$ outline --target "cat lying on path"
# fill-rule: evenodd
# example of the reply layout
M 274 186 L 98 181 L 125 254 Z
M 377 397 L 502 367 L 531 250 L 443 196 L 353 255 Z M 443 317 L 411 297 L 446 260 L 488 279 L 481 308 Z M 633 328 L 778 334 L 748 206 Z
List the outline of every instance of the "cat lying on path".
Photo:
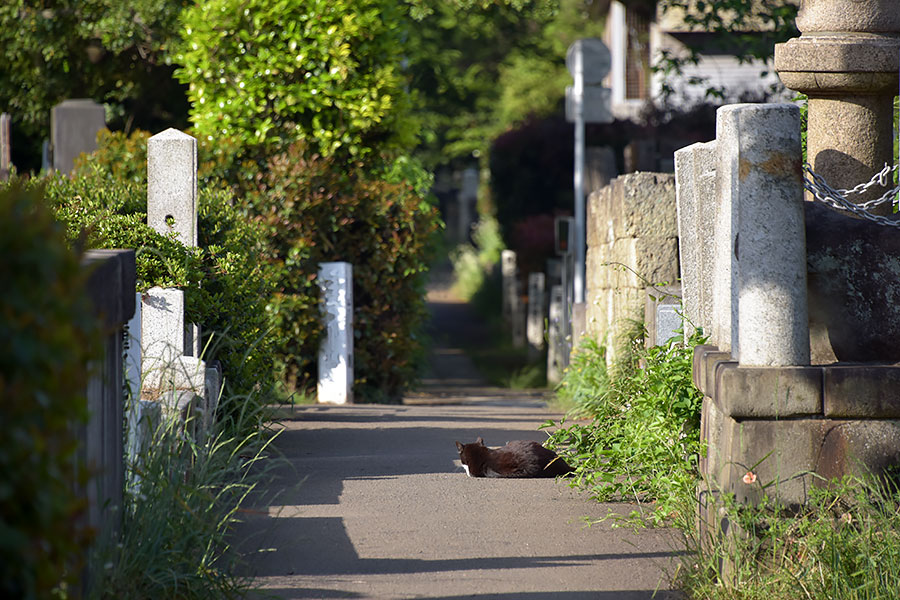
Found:
M 477 477 L 522 478 L 554 477 L 572 472 L 574 469 L 554 452 L 533 441 L 510 441 L 506 446 L 496 449 L 487 448 L 484 443 L 480 436 L 475 443 L 463 444 L 457 441 L 456 444 L 462 464 L 468 476 Z

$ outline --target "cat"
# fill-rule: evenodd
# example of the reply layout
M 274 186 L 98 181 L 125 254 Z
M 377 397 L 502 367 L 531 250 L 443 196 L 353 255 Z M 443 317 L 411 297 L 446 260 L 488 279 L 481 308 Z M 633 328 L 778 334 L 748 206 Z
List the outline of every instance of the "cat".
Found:
M 487 448 L 484 443 L 480 436 L 475 443 L 463 444 L 457 441 L 456 444 L 463 467 L 469 477 L 529 478 L 546 477 L 554 477 L 575 471 L 567 463 L 554 452 L 544 447 L 537 442 L 520 440 L 508 442 L 506 446 L 496 449 Z

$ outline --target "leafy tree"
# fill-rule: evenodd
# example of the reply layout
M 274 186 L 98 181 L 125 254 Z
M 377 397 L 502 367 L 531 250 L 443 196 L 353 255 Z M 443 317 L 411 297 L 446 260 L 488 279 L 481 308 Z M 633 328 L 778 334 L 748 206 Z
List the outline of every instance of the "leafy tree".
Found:
M 86 503 L 75 494 L 76 485 L 85 486 L 88 482 L 86 468 L 77 460 L 77 426 L 87 421 L 87 363 L 97 357 L 100 335 L 84 290 L 85 274 L 79 263 L 80 257 L 66 246 L 63 227 L 55 221 L 39 187 L 25 189 L 19 182 L 0 188 L 0 278 L 8 288 L 0 299 L 0 396 L 0 422 L 3 428 L 0 455 L 0 597 L 29 599 L 57 597 L 59 591 L 76 586 L 90 534 L 80 518 Z
M 245 146 L 259 148 L 264 154 L 278 151 L 294 141 L 303 140 L 326 157 L 340 151 L 354 157 L 380 145 L 411 146 L 416 129 L 408 118 L 409 101 L 400 69 L 402 56 L 405 15 L 402 5 L 390 0 L 205 0 L 184 11 L 184 38 L 174 59 L 181 65 L 175 74 L 188 87 L 191 119 L 199 135 L 213 137 L 237 137 Z
M 90 98 L 109 105 L 108 121 L 111 127 L 129 129 L 134 126 L 155 130 L 167 126 L 185 127 L 187 106 L 183 89 L 172 77 L 173 67 L 167 64 L 166 57 L 171 41 L 177 34 L 179 13 L 188 0 L 57 0 L 53 2 L 35 2 L 31 0 L 8 0 L 0 4 L 0 108 L 11 114 L 17 138 L 13 146 L 18 167 L 33 168 L 40 153 L 40 140 L 48 137 L 51 107 L 67 98 Z
M 684 76 L 684 66 L 699 63 L 701 52 L 734 55 L 741 63 L 754 62 L 768 63 L 774 54 L 774 45 L 800 35 L 795 25 L 798 4 L 790 0 L 767 0 L 760 2 L 747 2 L 743 0 L 660 0 L 658 4 L 663 12 L 677 12 L 689 30 L 714 34 L 702 37 L 706 46 L 688 45 L 686 53 L 680 55 L 664 50 L 654 66 L 655 70 L 666 74 L 662 87 L 663 100 L 669 98 L 675 91 L 667 81 L 671 78 Z M 725 89 L 708 86 L 706 91 L 707 97 L 724 98 Z M 709 85 L 704 78 L 696 78 L 687 82 L 694 85 Z M 653 4 L 644 0 L 640 0 L 645 4 Z

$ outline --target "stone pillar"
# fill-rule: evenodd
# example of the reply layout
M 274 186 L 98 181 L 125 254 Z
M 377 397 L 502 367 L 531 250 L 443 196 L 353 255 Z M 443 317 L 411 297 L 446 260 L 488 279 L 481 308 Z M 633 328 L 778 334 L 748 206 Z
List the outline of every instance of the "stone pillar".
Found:
M 147 220 L 149 226 L 164 235 L 174 231 L 177 237 L 185 246 L 196 247 L 198 242 L 197 213 L 197 144 L 195 138 L 173 128 L 170 128 L 149 138 L 147 151 L 148 161 L 148 187 Z M 200 357 L 202 352 L 199 325 L 188 323 L 184 330 L 183 348 L 186 356 Z
M 5 181 L 8 179 L 11 167 L 11 120 L 10 115 L 3 112 L 0 116 L 0 181 Z
M 585 150 L 585 192 L 587 196 L 607 186 L 618 175 L 617 171 L 615 155 L 611 147 L 605 146 L 600 147 L 587 147 Z
M 566 358 L 568 350 L 563 329 L 563 311 L 564 291 L 562 285 L 553 285 L 550 294 L 548 329 L 547 378 L 548 384 L 555 385 L 561 381 Z
M 97 133 L 106 127 L 104 107 L 89 99 L 75 99 L 64 101 L 53 108 L 51 114 L 51 130 L 52 168 L 68 174 L 74 166 L 74 159 L 83 153 L 90 153 L 97 149 Z
M 318 280 L 324 303 L 325 335 L 319 352 L 317 398 L 319 403 L 329 403 L 342 404 L 353 403 L 353 311 L 352 265 L 345 262 L 320 263 L 318 276 Z
M 518 287 L 516 277 L 517 273 L 516 254 L 513 250 L 503 250 L 501 254 L 502 296 L 502 315 L 504 320 L 507 324 L 511 324 L 514 305 L 517 300 Z
M 682 298 L 685 321 L 684 326 L 685 340 L 690 336 L 695 328 L 700 328 L 708 337 L 711 331 L 712 315 L 713 259 L 712 244 L 707 242 L 714 226 L 716 180 L 716 142 L 694 144 L 675 152 L 676 194 L 680 269 L 682 284 Z M 718 340 L 710 339 L 711 344 L 716 345 Z
M 527 309 L 522 299 L 517 294 L 514 299 L 514 303 L 512 307 L 512 319 L 511 336 L 513 348 L 526 348 L 526 329 Z
M 166 234 L 173 230 L 184 245 L 192 247 L 197 246 L 197 149 L 196 138 L 171 128 L 149 138 L 147 151 L 148 157 L 148 204 L 147 211 L 148 225 L 161 234 Z
M 804 0 L 796 20 L 801 36 L 775 46 L 775 68 L 786 87 L 808 94 L 807 159 L 815 171 L 824 177 L 832 187 L 848 189 L 867 181 L 886 164 L 893 164 L 892 147 L 893 123 L 892 101 L 898 90 L 898 71 L 900 67 L 900 8 L 895 0 Z M 853 197 L 851 201 L 860 202 L 879 197 L 887 189 L 876 185 L 865 194 Z M 883 206 L 881 212 L 889 215 L 890 206 Z
M 474 167 L 468 167 L 463 171 L 461 186 L 457 197 L 458 203 L 457 223 L 459 239 L 460 244 L 468 241 L 469 235 L 473 222 L 473 217 L 477 203 L 477 199 L 479 183 L 479 175 L 478 170 Z
M 530 273 L 528 280 L 528 306 L 526 330 L 529 358 L 534 359 L 539 357 L 544 347 L 545 291 L 545 273 Z
M 798 108 L 790 104 L 738 104 L 719 108 L 717 116 L 719 200 L 717 258 L 720 275 L 728 267 L 733 293 L 727 306 L 726 289 L 722 290 L 723 313 L 731 312 L 732 354 L 744 366 L 809 365 L 809 334 L 807 300 L 805 234 L 800 156 L 800 117 Z

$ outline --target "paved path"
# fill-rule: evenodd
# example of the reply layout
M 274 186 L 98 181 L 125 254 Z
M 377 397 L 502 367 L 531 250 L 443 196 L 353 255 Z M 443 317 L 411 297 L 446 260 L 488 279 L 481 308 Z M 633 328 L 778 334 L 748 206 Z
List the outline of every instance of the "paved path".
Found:
M 609 505 L 597 505 L 555 480 L 504 480 L 467 478 L 459 466 L 454 443 L 483 436 L 488 445 L 501 445 L 512 439 L 546 439 L 537 426 L 550 417 L 539 396 L 487 388 L 454 342 L 477 334 L 466 306 L 438 293 L 430 294 L 434 322 L 446 328 L 435 332 L 438 341 L 424 388 L 400 406 L 299 407 L 284 422 L 277 446 L 288 460 L 265 503 L 259 501 L 242 529 L 241 549 L 250 553 L 250 569 L 265 594 L 280 598 L 380 598 L 573 599 L 624 600 L 677 597 L 665 583 L 664 568 L 675 568 L 674 534 L 667 531 L 644 532 L 638 536 L 600 524 L 585 528 L 582 518 L 605 516 Z

